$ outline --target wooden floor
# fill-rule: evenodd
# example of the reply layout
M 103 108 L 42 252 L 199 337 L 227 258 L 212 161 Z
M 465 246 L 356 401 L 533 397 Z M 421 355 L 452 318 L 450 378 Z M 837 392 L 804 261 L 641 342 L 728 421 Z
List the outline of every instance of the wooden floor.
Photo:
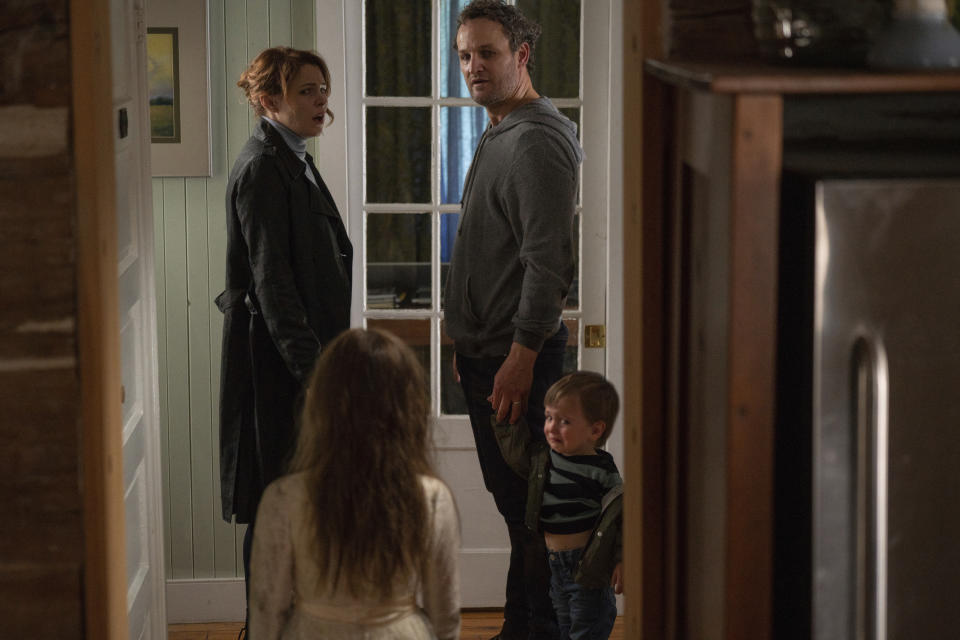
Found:
M 236 640 L 242 625 L 241 623 L 210 623 L 208 624 L 178 624 L 169 626 L 168 640 Z M 498 632 L 502 623 L 502 611 L 469 611 L 464 613 L 462 617 L 461 640 L 487 640 Z M 611 640 L 624 640 L 623 619 L 618 617 L 613 632 L 610 636 Z

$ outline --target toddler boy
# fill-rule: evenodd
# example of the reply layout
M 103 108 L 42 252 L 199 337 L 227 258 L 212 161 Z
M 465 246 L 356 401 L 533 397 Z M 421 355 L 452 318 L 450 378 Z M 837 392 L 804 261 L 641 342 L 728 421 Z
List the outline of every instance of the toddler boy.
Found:
M 617 391 L 601 374 L 580 370 L 564 377 L 550 387 L 545 396 L 545 442 L 532 442 L 526 423 L 498 423 L 493 415 L 491 421 L 504 458 L 513 470 L 528 480 L 526 525 L 534 531 L 542 530 L 548 551 L 551 574 L 551 596 L 563 639 L 608 638 L 616 618 L 615 592 L 622 593 L 621 531 L 622 507 L 622 480 L 612 456 L 600 448 L 608 438 L 619 408 Z

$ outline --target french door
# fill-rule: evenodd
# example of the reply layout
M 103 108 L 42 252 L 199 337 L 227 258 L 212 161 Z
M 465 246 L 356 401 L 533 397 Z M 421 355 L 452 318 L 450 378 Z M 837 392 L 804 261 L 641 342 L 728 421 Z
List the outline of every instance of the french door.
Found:
M 439 472 L 455 493 L 463 522 L 461 563 L 463 606 L 502 606 L 509 545 L 504 524 L 483 484 L 462 392 L 452 373 L 453 344 L 442 330 L 445 279 L 458 221 L 463 180 L 488 117 L 469 97 L 454 50 L 457 15 L 467 0 L 366 0 L 345 5 L 348 132 L 349 226 L 358 256 L 353 324 L 386 329 L 400 336 L 415 350 L 430 378 Z M 584 327 L 605 327 L 610 263 L 607 256 L 610 182 L 610 34 L 617 24 L 612 15 L 617 4 L 606 0 L 514 0 L 524 14 L 541 24 L 543 31 L 537 46 L 532 80 L 535 88 L 577 124 L 585 155 L 575 218 L 577 271 L 562 319 L 570 330 L 565 369 L 586 368 L 606 373 L 606 348 L 586 346 Z

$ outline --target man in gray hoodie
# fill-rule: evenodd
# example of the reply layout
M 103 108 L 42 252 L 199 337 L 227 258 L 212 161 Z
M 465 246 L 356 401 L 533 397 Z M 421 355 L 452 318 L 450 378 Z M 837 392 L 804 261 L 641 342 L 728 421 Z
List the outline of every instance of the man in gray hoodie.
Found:
M 533 440 L 543 440 L 544 393 L 561 375 L 568 333 L 560 318 L 575 269 L 572 228 L 582 151 L 576 136 L 576 126 L 534 90 L 528 73 L 540 27 L 500 0 L 474 0 L 460 13 L 456 43 L 461 69 L 472 98 L 486 109 L 490 122 L 479 143 L 465 181 L 460 219 L 445 290 L 445 328 L 455 344 L 455 366 L 466 397 L 484 481 L 508 527 L 511 548 L 501 640 L 555 638 L 558 633 L 549 594 L 549 570 L 542 535 L 524 526 L 527 484 L 504 463 L 490 424 L 491 415 L 515 425 L 523 415 Z

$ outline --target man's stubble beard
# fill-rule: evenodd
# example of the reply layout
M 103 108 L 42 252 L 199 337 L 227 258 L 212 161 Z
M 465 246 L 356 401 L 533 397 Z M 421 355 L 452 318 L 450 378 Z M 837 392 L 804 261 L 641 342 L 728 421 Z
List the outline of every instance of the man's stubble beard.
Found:
M 479 105 L 486 108 L 492 107 L 505 102 L 509 99 L 510 95 L 517 93 L 520 83 L 518 73 L 508 82 L 500 83 L 493 92 L 489 92 L 484 96 L 480 96 L 480 99 L 474 94 L 471 86 L 471 98 Z

